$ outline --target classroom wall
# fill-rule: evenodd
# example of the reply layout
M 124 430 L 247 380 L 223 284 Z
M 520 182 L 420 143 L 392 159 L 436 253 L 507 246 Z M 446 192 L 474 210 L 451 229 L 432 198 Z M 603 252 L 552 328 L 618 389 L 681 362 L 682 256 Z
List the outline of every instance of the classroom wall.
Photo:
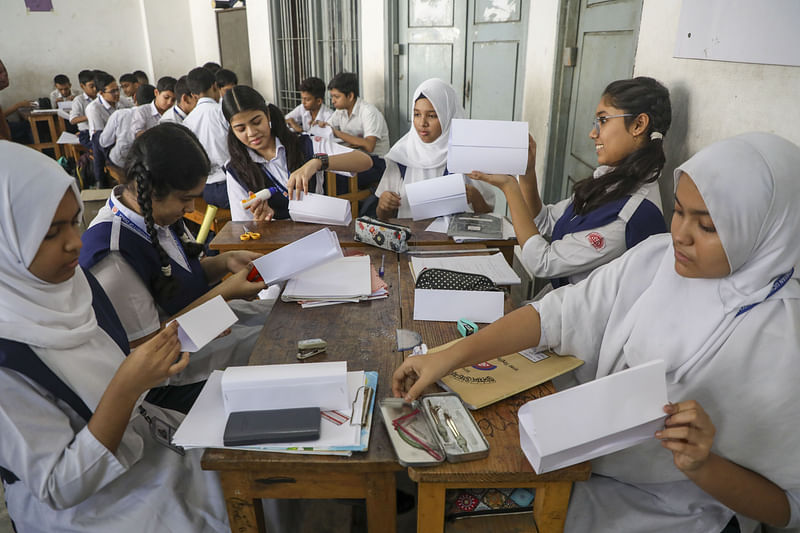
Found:
M 252 2 L 246 7 L 251 65 L 251 71 L 253 87 L 263 95 L 267 102 L 275 102 L 275 85 L 271 40 L 272 31 L 269 2 Z
M 360 1 L 360 27 L 361 39 L 360 48 L 361 78 L 362 98 L 376 106 L 380 111 L 384 113 L 385 102 L 386 50 L 389 45 L 386 35 L 386 2 L 372 1 Z
M 800 105 L 797 98 L 800 93 L 800 67 L 792 67 L 672 58 L 678 25 L 681 3 L 658 0 L 644 0 L 637 52 L 634 71 L 636 75 L 647 75 L 657 78 L 670 89 L 673 109 L 673 123 L 666 139 L 668 161 L 663 175 L 666 179 L 662 189 L 662 198 L 671 200 L 664 205 L 671 205 L 672 189 L 672 170 L 701 148 L 721 139 L 749 131 L 765 131 L 778 134 L 800 145 Z
M 210 0 L 183 0 L 188 2 L 189 10 L 189 20 L 192 30 L 192 40 L 194 51 L 194 60 L 186 72 L 196 66 L 202 65 L 209 61 L 220 63 L 219 41 L 217 30 L 215 11 Z M 175 0 L 160 0 L 158 4 L 166 4 Z M 177 20 L 186 20 L 185 13 Z
M 187 73 L 194 66 L 201 63 L 197 63 L 194 45 L 193 28 L 191 24 L 176 24 L 175 21 L 186 20 L 186 14 L 189 7 L 189 0 L 142 0 L 141 5 L 144 13 L 145 27 L 148 45 L 148 58 L 150 62 L 151 82 L 154 86 L 158 78 L 168 75 L 177 78 Z

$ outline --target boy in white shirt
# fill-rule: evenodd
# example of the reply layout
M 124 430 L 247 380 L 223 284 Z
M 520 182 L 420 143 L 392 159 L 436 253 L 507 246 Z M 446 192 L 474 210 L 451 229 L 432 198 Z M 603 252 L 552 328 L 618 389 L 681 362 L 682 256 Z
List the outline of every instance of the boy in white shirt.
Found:
M 175 97 L 175 105 L 163 113 L 159 123 L 173 122 L 181 124 L 197 104 L 197 98 L 192 94 L 188 87 L 186 74 L 177 80 L 174 91 Z
M 138 109 L 148 107 L 155 100 L 155 88 L 151 85 L 140 85 L 134 96 L 134 103 L 140 107 L 117 109 L 110 117 L 99 137 L 100 144 L 107 153 L 107 160 L 113 165 L 124 169 L 128 153 L 136 137 L 132 124 L 135 113 Z
M 219 101 L 219 92 L 214 75 L 204 67 L 198 67 L 191 70 L 187 76 L 187 83 L 190 91 L 197 99 L 196 106 L 183 122 L 197 137 L 209 157 L 211 168 L 203 194 L 203 197 L 208 204 L 227 209 L 229 205 L 226 184 L 226 175 L 223 169 L 224 165 L 230 158 L 227 145 L 227 140 L 229 125 L 223 114 Z
M 57 102 L 68 101 L 72 101 L 77 94 L 78 93 L 72 92 L 71 83 L 68 77 L 63 74 L 59 74 L 54 77 L 54 90 L 49 94 L 52 109 L 57 109 Z
M 134 98 L 139 87 L 139 83 L 136 77 L 131 73 L 127 73 L 120 76 L 119 81 L 123 94 L 121 94 L 119 104 L 122 107 L 135 107 L 135 98 Z
M 79 95 L 73 99 L 73 104 L 70 113 L 70 123 L 78 126 L 78 136 L 82 145 L 88 149 L 92 149 L 89 133 L 88 119 L 85 112 L 88 105 L 93 101 L 97 94 L 97 89 L 94 80 L 94 70 L 82 70 L 79 74 L 79 81 L 83 94 Z
M 299 87 L 302 103 L 296 107 L 289 113 L 284 116 L 288 126 L 298 133 L 307 132 L 315 122 L 328 122 L 334 112 L 324 104 L 325 89 L 325 85 L 323 81 L 316 77 L 309 77 L 302 81 Z
M 93 185 L 106 186 L 107 182 L 104 170 L 107 152 L 99 142 L 100 135 L 112 113 L 116 110 L 120 94 L 120 90 L 115 78 L 106 72 L 97 70 L 95 74 L 95 82 L 98 92 L 97 98 L 87 106 L 86 110 L 89 126 L 89 135 L 92 141 L 94 177 L 96 181 Z
M 175 101 L 175 87 L 176 81 L 174 77 L 166 76 L 159 79 L 156 87 L 154 91 L 155 98 L 145 106 L 137 99 L 138 107 L 134 111 L 132 117 L 131 126 L 134 136 L 138 136 L 145 131 L 157 125 L 165 112 L 173 106 Z
M 215 79 L 220 92 L 220 102 L 226 92 L 238 84 L 238 77 L 234 72 L 228 69 L 220 68 L 215 74 Z

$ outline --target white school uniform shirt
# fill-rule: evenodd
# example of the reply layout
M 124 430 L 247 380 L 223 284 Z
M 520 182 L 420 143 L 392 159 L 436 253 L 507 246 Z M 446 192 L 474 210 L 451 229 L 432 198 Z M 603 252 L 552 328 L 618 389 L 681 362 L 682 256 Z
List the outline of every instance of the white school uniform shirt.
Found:
M 102 97 L 102 95 L 98 95 L 96 99 L 87 106 L 86 111 L 86 115 L 88 119 L 90 136 L 92 136 L 98 131 L 103 130 L 111 114 L 116 110 L 116 106 L 113 106 Z
M 304 132 L 308 132 L 311 126 L 312 121 L 311 112 L 305 109 L 301 103 L 285 116 L 286 120 L 292 119 L 299 124 Z M 333 113 L 334 112 L 323 103 L 320 107 L 314 120 L 328 123 Z
M 174 106 L 167 110 L 161 117 L 158 124 L 162 123 L 173 122 L 173 123 L 182 124 L 185 119 L 187 115 L 178 105 L 174 105 Z
M 620 211 L 616 219 L 607 225 L 568 234 L 558 241 L 548 242 L 554 227 L 572 201 L 572 196 L 555 204 L 544 205 L 534 221 L 540 233 L 529 238 L 522 246 L 521 261 L 528 271 L 536 277 L 547 279 L 568 277 L 570 283 L 575 283 L 587 277 L 593 269 L 623 254 L 627 250 L 626 241 L 626 225 L 643 200 L 649 200 L 661 210 L 661 202 L 658 181 L 646 184 L 632 194 L 630 198 Z M 600 234 L 603 239 L 603 246 L 596 246 L 597 241 L 589 238 L 589 234 Z
M 63 96 L 61 94 L 58 89 L 53 89 L 50 94 L 49 98 L 51 102 L 52 109 L 57 109 L 57 104 L 60 98 L 63 100 Z M 75 90 L 71 90 L 70 94 L 73 98 L 79 94 Z
M 258 164 L 267 168 L 272 176 L 286 189 L 290 175 L 286 158 L 286 149 L 276 136 L 276 156 L 269 161 L 249 147 L 247 151 L 251 159 Z M 249 197 L 248 192 L 231 174 L 226 172 L 226 179 L 227 191 L 230 202 L 232 220 L 241 221 L 253 220 L 252 212 L 241 206 L 241 201 Z M 312 136 L 312 144 L 314 153 L 325 153 L 330 156 L 352 152 L 352 149 L 338 144 L 329 139 L 318 136 Z M 324 172 L 317 172 L 316 177 L 316 194 L 324 194 Z M 351 177 L 352 173 L 332 171 L 339 174 Z
M 124 108 L 116 111 L 111 115 L 100 135 L 100 145 L 106 148 L 113 145 L 109 154 L 109 158 L 113 164 L 119 167 L 124 167 L 129 150 L 135 140 L 135 135 L 131 127 L 131 123 L 133 118 L 134 109 Z
M 345 109 L 335 111 L 331 116 L 329 124 L 334 128 L 348 134 L 364 138 L 370 136 L 377 137 L 375 148 L 371 154 L 383 157 L 389 150 L 389 132 L 387 124 L 383 115 L 375 106 L 358 97 L 349 117 Z
M 144 132 L 158 124 L 161 118 L 161 114 L 156 107 L 154 101 L 148 104 L 139 106 L 133 109 L 131 125 L 134 135 L 140 132 Z
M 83 93 L 73 99 L 73 104 L 70 113 L 70 120 L 86 115 L 86 108 L 93 100 Z M 88 121 L 84 121 L 77 124 L 79 131 L 89 130 Z
M 224 116 L 219 103 L 208 97 L 199 98 L 196 106 L 188 115 L 182 124 L 193 131 L 209 156 L 211 166 L 211 170 L 207 179 L 207 184 L 217 183 L 225 180 L 224 164 L 230 159 L 227 147 L 227 136 L 229 125 Z
M 118 107 L 125 108 L 131 108 L 136 107 L 133 97 L 130 97 L 122 93 L 119 100 Z
M 384 172 L 375 192 L 375 196 L 380 197 L 383 192 L 390 191 L 398 193 L 401 198 L 401 203 L 398 211 L 397 218 L 411 218 L 412 216 L 405 191 L 405 185 L 431 179 L 443 175 L 445 168 L 443 167 L 438 171 L 427 177 L 423 173 L 409 172 L 408 167 L 404 179 L 401 175 L 398 165 L 390 159 L 385 159 L 386 165 Z M 494 187 L 484 182 L 474 180 L 464 175 L 465 183 L 475 186 L 481 194 L 489 206 L 493 209 L 495 200 L 494 191 Z M 468 205 L 468 212 L 473 212 L 472 206 Z

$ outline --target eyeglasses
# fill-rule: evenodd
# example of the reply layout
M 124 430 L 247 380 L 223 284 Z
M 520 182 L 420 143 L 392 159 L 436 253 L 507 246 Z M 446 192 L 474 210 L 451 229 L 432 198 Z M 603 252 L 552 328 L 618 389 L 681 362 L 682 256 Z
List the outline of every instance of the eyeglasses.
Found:
M 634 116 L 634 114 L 628 113 L 629 114 L 610 115 L 598 116 L 593 119 L 593 127 L 594 131 L 598 136 L 600 133 L 600 127 L 605 124 L 607 120 L 612 118 L 629 117 Z
M 117 88 L 116 89 L 104 90 L 105 93 L 114 94 L 119 94 L 121 89 Z

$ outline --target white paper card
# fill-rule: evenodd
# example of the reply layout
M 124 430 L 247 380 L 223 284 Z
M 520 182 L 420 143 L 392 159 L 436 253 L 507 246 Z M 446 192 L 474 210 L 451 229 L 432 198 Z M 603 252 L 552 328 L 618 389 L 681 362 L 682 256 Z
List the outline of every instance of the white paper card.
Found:
M 221 296 L 216 297 L 180 316 L 175 319 L 178 323 L 178 336 L 181 343 L 181 350 L 187 352 L 196 352 L 236 322 L 238 318 Z
M 80 140 L 79 140 L 78 136 L 72 133 L 63 131 L 57 140 L 57 144 L 80 144 Z
M 424 268 L 436 268 L 483 275 L 488 277 L 497 285 L 510 285 L 521 284 L 521 279 L 508 264 L 501 252 L 490 255 L 470 255 L 443 257 L 427 257 L 411 256 L 411 262 L 415 279 Z
M 238 411 L 266 410 L 309 407 L 318 407 L 322 410 L 349 410 L 347 382 L 347 363 L 343 361 L 316 363 L 303 363 L 234 367 L 228 367 L 224 372 L 222 380 L 222 390 L 226 414 Z
M 289 211 L 291 219 L 297 222 L 304 222 L 331 225 L 349 225 L 352 219 L 350 202 L 346 199 L 327 196 L 313 193 L 303 195 L 302 200 L 289 200 Z
M 452 119 L 450 130 L 447 167 L 450 171 L 467 174 L 475 170 L 488 173 L 520 175 L 525 173 L 527 165 L 528 122 L 486 120 Z
M 333 136 L 333 129 L 329 126 L 322 127 L 315 124 L 310 127 L 308 131 L 311 135 L 321 137 L 327 139 L 331 139 Z
M 302 301 L 316 299 L 321 299 L 325 300 L 346 298 L 355 299 L 367 298 L 371 293 L 370 257 L 365 255 L 338 258 L 306 271 L 288 281 L 282 296 L 283 301 Z
M 414 221 L 462 212 L 468 209 L 464 179 L 463 174 L 451 174 L 444 176 L 425 180 L 405 185 L 405 192 Z
M 343 256 L 337 236 L 328 227 L 320 230 L 295 241 L 257 259 L 253 263 L 266 284 L 270 285 L 277 282 L 286 280 L 304 271 L 336 258 Z
M 504 293 L 500 291 L 476 291 L 415 289 L 414 312 L 414 320 L 442 321 L 457 322 L 460 318 L 465 318 L 477 323 L 491 323 L 503 316 L 504 306 Z
M 668 403 L 666 388 L 664 361 L 656 360 L 526 403 L 519 411 L 520 440 L 523 451 L 536 472 L 541 474 L 624 449 L 654 437 L 655 431 L 662 427 L 664 418 L 663 406 Z

